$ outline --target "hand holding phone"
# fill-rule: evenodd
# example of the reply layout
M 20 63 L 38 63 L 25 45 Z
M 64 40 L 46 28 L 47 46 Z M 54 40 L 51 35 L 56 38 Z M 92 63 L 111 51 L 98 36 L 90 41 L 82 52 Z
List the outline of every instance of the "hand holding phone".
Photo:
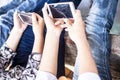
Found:
M 74 18 L 75 8 L 73 2 L 64 2 L 60 3 L 56 3 L 48 4 L 48 11 L 51 17 L 57 19 L 64 18 L 68 18 L 73 19 Z

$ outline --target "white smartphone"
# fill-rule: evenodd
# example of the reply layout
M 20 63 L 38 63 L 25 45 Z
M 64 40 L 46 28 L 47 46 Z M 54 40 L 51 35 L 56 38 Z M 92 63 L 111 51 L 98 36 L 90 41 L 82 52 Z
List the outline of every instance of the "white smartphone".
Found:
M 20 19 L 23 23 L 27 23 L 28 25 L 32 25 L 32 14 L 31 13 L 19 12 L 18 11 L 18 15 Z
M 48 11 L 51 17 L 57 19 L 63 18 L 67 18 L 74 19 L 74 15 L 75 11 L 74 3 L 72 2 L 62 2 L 60 3 L 54 3 L 48 4 Z

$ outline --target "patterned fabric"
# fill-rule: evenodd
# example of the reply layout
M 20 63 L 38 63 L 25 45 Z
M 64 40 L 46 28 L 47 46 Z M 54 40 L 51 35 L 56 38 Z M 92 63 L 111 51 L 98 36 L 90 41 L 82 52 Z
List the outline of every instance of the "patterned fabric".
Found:
M 10 68 L 9 70 L 10 65 L 12 61 L 12 60 L 16 54 L 17 53 L 13 52 L 10 48 L 9 49 L 5 43 L 1 48 L 0 51 L 0 80 L 35 80 L 38 68 L 40 63 L 41 57 L 42 56 L 38 53 L 32 53 L 29 57 L 28 63 L 26 67 L 27 68 L 22 67 L 19 65 L 18 65 L 13 68 Z

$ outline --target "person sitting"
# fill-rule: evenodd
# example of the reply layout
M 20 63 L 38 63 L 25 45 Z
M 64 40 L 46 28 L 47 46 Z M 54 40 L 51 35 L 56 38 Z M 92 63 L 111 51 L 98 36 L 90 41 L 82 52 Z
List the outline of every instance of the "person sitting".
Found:
M 35 36 L 34 45 L 32 51 L 32 53 L 30 54 L 26 68 L 24 68 L 24 67 L 20 65 L 16 65 L 15 67 L 11 67 L 13 59 L 15 56 L 16 54 L 17 56 L 16 50 L 20 40 L 22 36 L 22 35 L 26 29 L 27 28 L 27 24 L 23 24 L 19 18 L 17 12 L 15 12 L 14 15 L 14 26 L 7 40 L 4 44 L 0 49 L 0 80 L 12 80 L 10 79 L 19 80 L 35 80 L 36 76 L 37 75 L 35 75 L 39 67 L 38 67 L 40 63 L 40 60 L 42 55 L 44 40 L 43 36 L 44 22 L 43 18 L 38 15 L 39 14 L 33 13 L 32 15 L 33 17 L 32 18 L 33 22 L 32 23 L 34 27 L 33 28 L 33 32 Z M 25 72 L 29 73 L 30 74 L 28 78 L 27 74 Z
M 47 31 L 45 41 L 43 53 L 40 65 L 39 70 L 37 74 L 36 80 L 57 80 L 56 76 L 57 72 L 57 61 L 58 55 L 59 39 L 62 31 L 65 27 L 66 32 L 67 30 L 70 37 L 74 42 L 76 45 L 78 52 L 76 60 L 79 64 L 78 63 L 79 69 L 78 68 L 79 73 L 79 77 L 78 80 L 100 80 L 95 62 L 91 53 L 90 47 L 88 42 L 87 39 L 85 29 L 85 25 L 83 21 L 79 10 L 76 10 L 75 15 L 75 17 L 74 22 L 68 19 L 64 19 L 60 21 L 55 22 L 54 19 L 53 19 L 48 15 L 47 10 L 47 5 L 45 5 L 42 11 L 43 11 L 43 15 L 44 19 L 47 29 Z M 64 23 L 65 21 L 65 25 Z

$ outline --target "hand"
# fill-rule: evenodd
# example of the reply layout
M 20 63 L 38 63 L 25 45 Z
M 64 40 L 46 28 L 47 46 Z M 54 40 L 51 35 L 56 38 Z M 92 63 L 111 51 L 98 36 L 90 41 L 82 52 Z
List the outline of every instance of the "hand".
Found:
M 82 18 L 81 14 L 79 10 L 76 10 L 75 15 L 75 17 L 74 22 L 68 19 L 64 20 L 66 22 L 65 26 L 67 27 L 66 30 L 67 30 L 70 37 L 75 43 L 80 41 L 78 40 L 81 39 L 85 37 L 86 37 L 85 30 L 85 25 L 82 19 Z
M 22 35 L 24 31 L 27 27 L 27 24 L 23 24 L 19 18 L 17 14 L 17 12 L 15 12 L 14 15 L 14 25 L 13 29 L 12 29 L 9 37 L 6 42 L 6 43 L 8 46 L 10 48 L 14 51 L 16 51 L 18 45 Z M 14 40 L 14 41 L 13 42 L 13 40 Z
M 44 26 L 44 22 L 43 18 L 36 13 L 32 13 L 32 21 L 33 27 L 33 31 L 35 35 L 35 36 L 42 35 L 43 35 Z
M 18 31 L 23 33 L 26 28 L 27 28 L 27 24 L 22 23 L 18 16 L 17 11 L 14 13 L 14 25 L 13 29 L 14 29 Z
M 47 32 L 49 32 L 54 34 L 58 36 L 60 35 L 63 29 L 62 24 L 63 26 L 64 22 L 63 20 L 56 20 L 56 21 L 48 15 L 47 10 L 47 5 L 46 3 L 42 10 L 45 23 L 47 28 Z

